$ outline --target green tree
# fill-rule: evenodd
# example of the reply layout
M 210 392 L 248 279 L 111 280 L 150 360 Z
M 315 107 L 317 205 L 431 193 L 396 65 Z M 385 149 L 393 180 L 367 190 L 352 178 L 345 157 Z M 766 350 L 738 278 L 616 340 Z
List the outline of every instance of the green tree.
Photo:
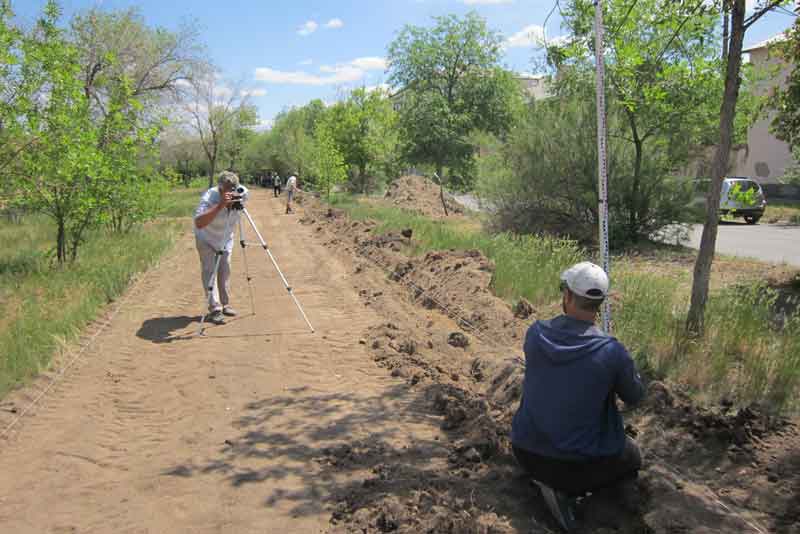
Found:
M 123 82 L 114 89 L 106 103 L 108 113 L 100 125 L 100 155 L 97 166 L 91 171 L 92 177 L 103 185 L 98 193 L 99 199 L 103 204 L 102 219 L 114 232 L 127 232 L 137 224 L 153 218 L 157 213 L 169 183 L 157 172 L 157 150 L 155 140 L 161 127 L 158 123 L 151 126 L 144 115 L 144 105 L 134 98 L 132 84 Z
M 165 107 L 173 101 L 175 96 L 181 94 L 186 82 L 208 68 L 204 56 L 205 50 L 199 40 L 199 32 L 195 25 L 186 24 L 174 32 L 160 27 L 149 27 L 136 7 L 114 12 L 95 7 L 79 13 L 71 19 L 69 37 L 77 48 L 81 65 L 80 79 L 83 83 L 86 96 L 91 100 L 95 112 L 106 114 L 108 97 L 121 84 L 125 84 L 130 95 L 144 105 L 142 111 L 155 122 L 160 122 Z
M 134 98 L 131 81 L 123 77 L 108 88 L 103 97 L 103 114 L 98 112 L 81 76 L 81 51 L 58 26 L 60 11 L 55 1 L 50 0 L 34 28 L 19 39 L 17 64 L 11 68 L 16 89 L 13 101 L 5 100 L 3 114 L 10 119 L 5 123 L 13 128 L 13 137 L 17 140 L 10 188 L 16 205 L 49 215 L 56 224 L 56 257 L 60 263 L 75 259 L 88 230 L 105 221 L 118 231 L 152 213 L 142 194 L 142 186 L 134 193 L 132 184 L 141 174 L 141 162 L 147 160 L 147 151 L 153 144 L 157 127 L 147 125 L 143 105 Z M 110 54 L 106 59 L 111 65 L 117 59 Z
M 27 140 L 20 137 L 20 129 L 16 119 L 19 107 L 21 102 L 29 102 L 30 95 L 23 94 L 25 89 L 30 90 L 30 86 L 23 88 L 21 73 L 21 66 L 24 53 L 22 49 L 23 35 L 19 29 L 12 25 L 13 14 L 8 0 L 0 0 L 0 173 L 15 163 L 17 154 L 27 146 L 33 139 Z M 8 188 L 8 183 L 3 183 L 2 188 Z
M 249 138 L 243 149 L 242 156 L 242 165 L 247 175 L 254 176 L 262 176 L 266 171 L 271 170 L 283 175 L 288 169 L 282 166 L 277 157 L 277 152 L 275 146 L 276 138 L 270 130 L 258 132 L 257 131 Z
M 199 140 L 183 127 L 179 122 L 176 126 L 165 130 L 159 137 L 159 161 L 161 170 L 173 169 L 179 176 L 185 187 L 189 186 L 192 177 L 200 175 L 202 163 L 205 157 Z
M 491 221 L 496 230 L 518 233 L 536 233 L 544 231 L 590 243 L 595 240 L 598 221 L 596 114 L 595 102 L 590 93 L 535 101 L 523 113 L 518 124 L 501 144 L 484 143 L 491 150 L 479 159 L 480 176 L 475 187 L 491 211 Z M 608 181 L 613 185 L 609 190 L 609 217 L 611 245 L 616 248 L 625 245 L 627 205 L 635 158 L 633 144 L 619 136 L 608 136 Z M 664 180 L 650 184 L 647 191 L 650 202 L 647 220 L 642 223 L 641 231 L 653 232 L 687 216 L 685 206 L 690 184 L 674 180 Z M 652 176 L 664 163 L 662 158 L 646 157 L 642 163 L 642 176 Z M 627 125 L 627 118 L 619 113 L 611 113 L 606 124 L 612 133 Z
M 609 128 L 609 137 L 621 139 L 630 144 L 630 178 L 614 182 L 614 188 L 626 187 L 623 195 L 625 224 L 614 227 L 625 234 L 614 236 L 619 240 L 635 240 L 649 234 L 658 199 L 653 196 L 671 176 L 689 160 L 692 148 L 712 143 L 715 111 L 721 90 L 721 74 L 717 41 L 714 37 L 717 32 L 718 11 L 704 2 L 675 2 L 668 0 L 609 0 L 604 3 L 604 20 L 608 30 L 604 44 L 605 48 L 609 115 L 617 114 L 621 120 L 613 122 L 614 129 Z M 564 24 L 571 34 L 566 44 L 550 47 L 549 58 L 559 73 L 558 96 L 590 96 L 594 86 L 594 3 L 590 0 L 572 0 L 564 8 Z
M 242 154 L 246 146 L 255 134 L 253 129 L 258 123 L 258 110 L 254 105 L 248 104 L 243 104 L 236 111 L 232 119 L 227 125 L 227 130 L 224 134 L 223 152 L 229 161 L 229 169 L 235 172 L 239 172 L 237 165 L 241 163 Z
M 445 167 L 458 172 L 469 168 L 473 161 L 474 148 L 469 141 L 470 134 L 477 130 L 500 134 L 505 133 L 513 122 L 511 110 L 516 87 L 512 75 L 500 67 L 501 41 L 499 34 L 488 29 L 484 20 L 472 11 L 463 18 L 452 15 L 436 18 L 434 28 L 406 26 L 389 46 L 389 60 L 390 82 L 402 90 L 395 98 L 400 102 L 400 125 L 405 141 L 405 156 L 411 163 L 433 164 L 440 179 L 443 206 L 447 214 L 443 195 Z
M 215 72 L 210 71 L 197 76 L 190 81 L 190 88 L 185 106 L 185 110 L 189 117 L 190 126 L 198 136 L 209 166 L 209 188 L 213 187 L 220 156 L 227 141 L 227 137 L 240 114 L 247 103 L 238 87 L 231 88 L 219 85 Z
M 772 46 L 791 67 L 785 86 L 776 88 L 770 102 L 770 107 L 776 111 L 771 126 L 776 137 L 788 143 L 796 161 L 800 161 L 800 17 L 787 32 L 785 41 L 776 44 Z M 787 172 L 785 178 L 791 183 L 800 184 L 800 168 L 795 166 Z
M 326 113 L 325 107 L 321 100 L 312 100 L 306 106 L 285 110 L 278 114 L 270 134 L 273 139 L 273 149 L 280 168 L 284 168 L 286 173 L 296 173 L 309 183 L 314 183 L 315 176 L 309 176 L 307 172 L 315 170 L 311 164 L 314 157 L 314 133 L 317 123 Z
M 30 141 L 34 148 L 17 153 L 17 166 L 14 182 L 15 204 L 50 215 L 56 223 L 56 257 L 61 264 L 70 256 L 74 259 L 85 230 L 99 219 L 102 208 L 100 198 L 101 183 L 92 177 L 92 173 L 100 164 L 100 131 L 93 122 L 89 102 L 85 97 L 79 77 L 79 54 L 76 48 L 69 44 L 57 24 L 60 14 L 58 6 L 51 0 L 47 4 L 43 15 L 21 45 L 22 53 L 20 94 L 15 104 L 15 123 L 18 127 L 17 135 Z
M 346 164 L 334 138 L 330 118 L 316 122 L 315 126 L 313 156 L 311 167 L 316 178 L 316 184 L 326 195 L 329 203 L 331 199 L 331 193 L 334 186 L 345 181 L 347 177 Z
M 734 126 L 741 81 L 742 50 L 746 31 L 764 15 L 778 6 L 787 2 L 783 0 L 760 0 L 751 14 L 747 17 L 745 0 L 725 0 L 730 7 L 730 41 L 725 69 L 724 91 L 719 113 L 718 142 L 712 167 L 710 186 L 706 201 L 706 219 L 703 229 L 700 246 L 694 268 L 691 299 L 686 326 L 687 333 L 698 335 L 704 332 L 705 309 L 709 290 L 711 269 L 715 251 L 719 217 L 718 210 L 723 180 L 727 172 L 734 132 Z
M 354 178 L 351 189 L 365 194 L 371 188 L 370 178 L 376 174 L 390 174 L 396 167 L 396 155 L 398 143 L 397 114 L 388 98 L 379 90 L 368 91 L 362 87 L 353 91 L 345 101 L 338 103 L 327 111 L 333 117 L 329 122 L 335 140 Z

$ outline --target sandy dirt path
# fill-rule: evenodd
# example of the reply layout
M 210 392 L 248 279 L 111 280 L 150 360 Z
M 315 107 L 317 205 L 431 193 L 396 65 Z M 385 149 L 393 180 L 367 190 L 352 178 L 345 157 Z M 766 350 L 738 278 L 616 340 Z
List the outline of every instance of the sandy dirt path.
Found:
M 294 216 L 283 216 L 281 201 L 257 190 L 249 208 L 318 333 L 310 334 L 260 247 L 246 249 L 254 285 L 256 315 L 251 314 L 240 250 L 234 252 L 233 293 L 242 316 L 225 325 L 212 327 L 205 338 L 194 337 L 201 307 L 199 264 L 189 225 L 173 251 L 126 295 L 125 304 L 76 365 L 32 412 L 0 444 L 0 533 L 99 532 L 128 533 L 211 532 L 324 532 L 329 526 L 330 511 L 325 509 L 325 498 L 356 480 L 355 472 L 328 469 L 319 460 L 326 448 L 355 439 L 380 440 L 399 451 L 413 449 L 420 467 L 440 460 L 438 417 L 401 381 L 375 366 L 360 338 L 365 329 L 381 321 L 378 315 L 359 301 L 347 268 L 333 257 Z M 6 404 L 22 407 L 48 382 L 44 379 L 6 398 Z M 5 427 L 14 414 L 0 413 L 0 427 Z

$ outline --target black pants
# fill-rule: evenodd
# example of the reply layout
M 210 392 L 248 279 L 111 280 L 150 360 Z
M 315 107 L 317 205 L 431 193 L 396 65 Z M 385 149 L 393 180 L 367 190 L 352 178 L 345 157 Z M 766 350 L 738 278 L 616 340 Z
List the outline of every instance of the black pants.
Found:
M 281 187 L 276 185 L 277 186 L 273 186 L 273 188 L 274 196 L 276 197 L 280 196 L 281 191 Z
M 573 496 L 577 496 L 609 486 L 626 479 L 635 478 L 641 466 L 641 454 L 637 445 L 631 439 L 626 437 L 626 441 L 623 451 L 619 456 L 598 458 L 590 461 L 570 461 L 541 456 L 517 447 L 513 445 L 513 452 L 518 462 L 531 477 L 553 488 Z

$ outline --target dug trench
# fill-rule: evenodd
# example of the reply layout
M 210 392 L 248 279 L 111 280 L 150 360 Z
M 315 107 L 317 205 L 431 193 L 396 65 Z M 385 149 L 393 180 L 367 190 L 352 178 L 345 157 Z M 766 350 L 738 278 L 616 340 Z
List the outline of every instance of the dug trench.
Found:
M 333 471 L 360 463 L 367 473 L 361 482 L 334 493 L 331 516 L 332 532 L 448 532 L 489 533 L 558 531 L 538 494 L 511 456 L 509 437 L 511 419 L 519 401 L 524 367 L 521 350 L 523 336 L 530 323 L 548 310 L 538 310 L 522 299 L 514 308 L 491 293 L 493 263 L 477 251 L 434 251 L 418 257 L 410 254 L 414 238 L 412 231 L 379 233 L 377 222 L 352 220 L 342 211 L 328 208 L 306 198 L 301 223 L 311 227 L 331 253 L 350 266 L 362 305 L 375 311 L 386 321 L 365 331 L 359 343 L 367 345 L 376 364 L 417 390 L 439 416 L 446 440 L 447 462 L 420 475 L 402 456 L 386 457 L 379 443 L 356 441 L 326 451 L 320 461 Z M 751 532 L 800 533 L 800 429 L 795 421 L 771 416 L 758 406 L 736 407 L 724 400 L 719 406 L 698 406 L 676 386 L 650 381 L 646 399 L 637 409 L 623 411 L 627 431 L 642 447 L 644 466 L 635 485 L 621 492 L 612 490 L 596 493 L 583 500 L 578 509 L 580 532 L 595 533 Z

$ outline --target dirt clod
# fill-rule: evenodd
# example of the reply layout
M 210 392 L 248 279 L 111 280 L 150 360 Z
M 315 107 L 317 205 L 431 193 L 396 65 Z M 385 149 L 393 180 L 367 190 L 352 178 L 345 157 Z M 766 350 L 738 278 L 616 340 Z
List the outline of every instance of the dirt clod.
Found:
M 520 298 L 515 305 L 513 309 L 515 317 L 521 319 L 526 319 L 533 315 L 535 311 L 531 303 L 527 300 L 523 298 Z
M 410 340 L 405 340 L 401 342 L 398 348 L 398 352 L 404 353 L 410 355 L 416 354 L 417 350 L 417 343 L 412 339 L 408 339 Z
M 469 345 L 469 341 L 467 337 L 463 333 L 459 332 L 452 332 L 448 337 L 448 344 L 454 347 L 464 348 Z

